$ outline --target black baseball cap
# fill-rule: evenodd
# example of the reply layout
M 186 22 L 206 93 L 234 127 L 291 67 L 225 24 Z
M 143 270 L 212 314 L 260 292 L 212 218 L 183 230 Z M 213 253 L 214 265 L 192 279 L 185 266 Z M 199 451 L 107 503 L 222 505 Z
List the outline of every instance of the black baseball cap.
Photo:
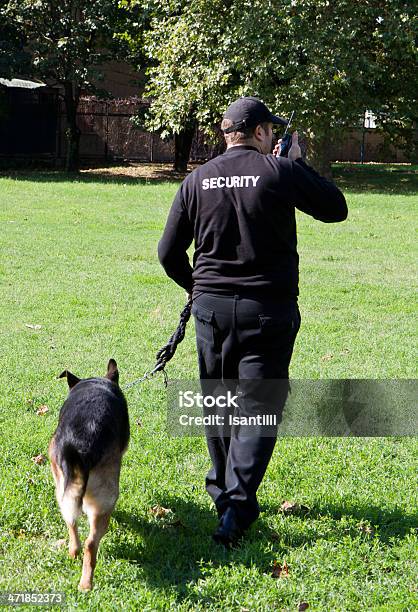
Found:
M 233 123 L 231 126 L 223 130 L 224 134 L 256 126 L 265 122 L 270 122 L 274 124 L 287 125 L 287 120 L 272 114 L 263 102 L 255 97 L 250 96 L 248 97 L 242 97 L 233 102 L 226 110 L 222 119 L 230 119 Z

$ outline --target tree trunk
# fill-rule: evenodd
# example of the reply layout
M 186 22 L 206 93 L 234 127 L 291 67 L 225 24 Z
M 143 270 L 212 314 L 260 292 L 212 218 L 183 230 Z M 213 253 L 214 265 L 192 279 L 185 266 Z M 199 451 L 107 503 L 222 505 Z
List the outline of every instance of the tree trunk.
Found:
M 314 128 L 308 132 L 308 142 L 307 163 L 313 167 L 320 175 L 332 179 L 331 158 L 331 149 L 332 141 L 330 128 L 326 126 L 322 126 L 319 128 Z
M 66 131 L 67 139 L 66 161 L 65 168 L 67 172 L 76 172 L 79 168 L 79 146 L 81 133 L 77 125 L 77 111 L 80 94 L 80 88 L 74 85 L 70 82 L 64 82 L 64 97 L 68 127 Z
M 175 135 L 174 139 L 175 145 L 175 159 L 173 169 L 178 172 L 187 172 L 187 165 L 189 160 L 192 143 L 195 132 L 196 125 L 194 122 L 189 126 L 185 127 L 182 131 Z

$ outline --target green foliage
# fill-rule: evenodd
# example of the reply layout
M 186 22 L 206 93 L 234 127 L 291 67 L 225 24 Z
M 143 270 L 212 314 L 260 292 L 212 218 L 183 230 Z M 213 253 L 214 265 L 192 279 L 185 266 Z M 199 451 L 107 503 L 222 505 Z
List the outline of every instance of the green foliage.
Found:
M 209 132 L 232 100 L 241 95 L 258 95 L 282 115 L 289 115 L 291 110 L 297 110 L 297 123 L 317 134 L 359 123 L 367 107 L 375 110 L 382 125 L 390 122 L 408 129 L 416 118 L 412 103 L 416 86 L 416 49 L 414 42 L 416 32 L 412 4 L 399 0 L 385 2 L 345 0 L 335 3 L 324 0 L 229 0 L 196 0 L 185 4 L 180 12 L 174 12 L 172 3 L 167 2 L 165 15 L 161 12 L 151 20 L 151 29 L 145 37 L 146 50 L 154 65 L 149 71 L 148 96 L 153 97 L 151 127 L 178 132 L 193 108 L 201 127 Z
M 20 73 L 25 73 L 28 67 L 29 57 L 24 48 L 24 37 L 16 24 L 7 19 L 3 8 L 0 8 L 0 77 L 11 78 L 17 73 L 20 77 Z
M 136 0 L 120 0 L 119 3 L 120 14 L 123 18 L 118 21 L 114 28 L 114 38 L 122 43 L 126 51 L 125 58 L 139 69 L 143 68 L 149 65 L 149 60 L 144 51 L 144 34 L 149 29 L 151 17 L 156 14 L 161 3 L 152 1 L 148 2 L 144 2 Z
M 55 81 L 59 83 L 71 82 L 75 86 L 89 91 L 95 91 L 93 81 L 100 77 L 99 65 L 114 57 L 116 49 L 113 39 L 113 26 L 120 18 L 117 0 L 63 0 L 59 2 L 52 0 L 9 0 L 6 5 L 5 14 L 9 21 L 13 21 L 25 37 L 31 57 L 31 70 L 34 76 Z

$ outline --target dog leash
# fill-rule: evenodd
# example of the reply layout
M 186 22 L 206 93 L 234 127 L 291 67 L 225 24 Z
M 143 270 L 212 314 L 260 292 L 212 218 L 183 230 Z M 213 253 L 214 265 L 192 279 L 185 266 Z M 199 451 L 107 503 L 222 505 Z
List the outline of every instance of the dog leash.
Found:
M 180 319 L 179 324 L 167 343 L 156 353 L 156 366 L 151 370 L 146 372 L 142 377 L 137 379 L 130 383 L 126 384 L 123 388 L 126 390 L 147 380 L 152 378 L 157 372 L 162 372 L 164 376 L 164 383 L 166 387 L 168 383 L 168 376 L 165 370 L 166 364 L 171 360 L 175 353 L 178 345 L 181 343 L 184 338 L 187 324 L 190 318 L 193 299 L 191 296 L 187 302 L 180 315 Z

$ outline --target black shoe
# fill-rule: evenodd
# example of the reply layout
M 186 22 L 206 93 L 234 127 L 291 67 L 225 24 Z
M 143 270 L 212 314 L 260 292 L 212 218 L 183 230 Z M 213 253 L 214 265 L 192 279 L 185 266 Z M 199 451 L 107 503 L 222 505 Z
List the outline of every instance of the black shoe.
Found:
M 221 544 L 228 549 L 236 545 L 244 534 L 244 530 L 238 524 L 235 511 L 232 507 L 228 507 L 224 514 L 222 516 L 218 527 L 213 536 L 214 541 Z

